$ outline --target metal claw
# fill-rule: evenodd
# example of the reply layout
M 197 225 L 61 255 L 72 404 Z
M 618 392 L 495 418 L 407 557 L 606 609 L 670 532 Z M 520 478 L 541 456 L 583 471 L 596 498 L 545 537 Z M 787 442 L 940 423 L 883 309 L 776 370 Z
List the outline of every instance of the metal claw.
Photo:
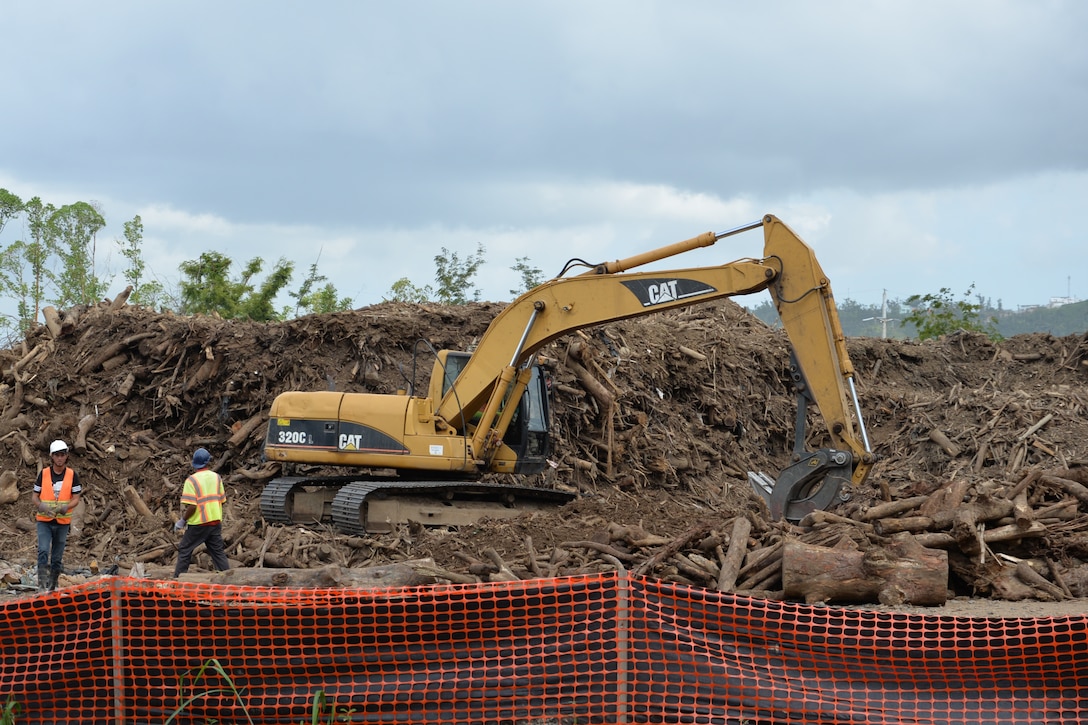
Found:
M 849 485 L 851 481 L 853 456 L 849 452 L 833 449 L 821 449 L 802 455 L 799 459 L 782 471 L 776 482 L 763 472 L 749 472 L 748 477 L 752 486 L 768 503 L 772 520 L 786 519 L 795 523 L 799 521 L 807 514 L 817 510 L 823 510 L 836 501 L 849 499 Z

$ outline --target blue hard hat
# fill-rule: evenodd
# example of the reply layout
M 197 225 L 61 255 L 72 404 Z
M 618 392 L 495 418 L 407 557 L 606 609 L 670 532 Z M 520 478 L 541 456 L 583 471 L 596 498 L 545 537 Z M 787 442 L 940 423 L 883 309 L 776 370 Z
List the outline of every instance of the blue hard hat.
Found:
M 194 469 L 198 469 L 206 467 L 210 461 L 211 455 L 205 448 L 201 447 L 194 452 L 192 459 L 192 466 Z

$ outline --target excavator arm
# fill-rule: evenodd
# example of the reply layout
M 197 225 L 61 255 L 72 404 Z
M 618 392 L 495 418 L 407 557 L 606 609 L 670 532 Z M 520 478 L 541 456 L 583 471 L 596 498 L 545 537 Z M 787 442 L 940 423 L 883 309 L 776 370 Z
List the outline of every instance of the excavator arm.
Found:
M 436 418 L 471 439 L 471 456 L 486 470 L 508 426 L 512 407 L 504 403 L 521 398 L 536 352 L 549 342 L 578 329 L 723 298 L 769 290 L 793 347 L 800 390 L 798 422 L 803 424 L 805 403 L 814 402 L 825 420 L 834 448 L 808 453 L 795 448 L 794 463 L 774 481 L 764 474 L 749 474 L 755 488 L 767 498 L 773 517 L 795 519 L 849 495 L 850 486 L 864 482 L 874 460 L 866 437 L 853 381 L 854 376 L 828 280 L 811 249 L 783 222 L 769 214 L 757 222 L 719 233 L 708 232 L 697 237 L 629 258 L 595 266 L 583 275 L 556 278 L 523 294 L 496 317 L 479 342 L 470 360 L 444 395 L 434 394 L 442 386 L 433 379 L 431 386 Z M 759 228 L 764 231 L 764 251 L 762 259 L 743 259 L 718 266 L 651 272 L 627 272 L 634 268 L 717 242 L 721 238 Z

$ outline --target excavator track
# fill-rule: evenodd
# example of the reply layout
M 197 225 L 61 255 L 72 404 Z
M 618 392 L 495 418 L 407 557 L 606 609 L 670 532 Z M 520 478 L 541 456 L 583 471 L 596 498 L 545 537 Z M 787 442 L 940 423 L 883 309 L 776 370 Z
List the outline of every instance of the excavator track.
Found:
M 531 510 L 552 509 L 574 499 L 576 495 L 557 490 L 466 481 L 408 481 L 397 479 L 361 479 L 357 477 L 284 477 L 270 481 L 262 493 L 260 504 L 262 515 L 268 522 L 309 525 L 331 523 L 338 530 L 351 534 L 384 533 L 392 531 L 396 524 L 413 521 L 430 526 L 471 524 L 483 517 L 506 518 Z

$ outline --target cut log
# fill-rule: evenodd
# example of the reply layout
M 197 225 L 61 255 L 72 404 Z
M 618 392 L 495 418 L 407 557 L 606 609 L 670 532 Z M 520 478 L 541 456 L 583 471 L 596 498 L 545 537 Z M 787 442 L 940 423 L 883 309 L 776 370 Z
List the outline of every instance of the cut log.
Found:
M 137 333 L 103 348 L 95 355 L 87 359 L 80 367 L 79 372 L 83 374 L 93 372 L 103 365 L 107 361 L 119 355 L 128 347 L 146 338 L 154 337 L 158 334 L 154 332 Z
M 905 517 L 891 518 L 879 520 L 874 522 L 874 530 L 880 535 L 885 536 L 902 532 L 919 532 L 926 531 L 934 527 L 934 519 L 928 516 L 909 516 Z
M 125 498 L 136 512 L 146 519 L 153 521 L 157 521 L 157 517 L 153 513 L 133 486 L 129 485 L 124 487 L 123 494 Z
M 127 398 L 136 380 L 135 373 L 131 372 L 130 371 L 118 389 L 118 393 L 122 398 Z
M 1052 583 L 1035 570 L 1027 561 L 1020 561 L 1016 566 L 1016 575 L 1020 580 L 1045 594 L 1039 599 L 1048 600 L 1061 601 L 1065 598 L 1065 594 L 1060 587 Z
M 987 544 L 1024 538 L 1035 538 L 1045 535 L 1048 530 L 1047 526 L 1038 521 L 1033 521 L 1026 529 L 1013 524 L 985 530 L 982 535 L 982 540 Z M 946 549 L 956 545 L 956 540 L 951 534 L 942 532 L 927 532 L 914 535 L 916 540 L 924 547 Z
M 786 598 L 803 599 L 806 603 L 839 602 L 881 603 L 887 605 L 911 604 L 922 606 L 942 605 L 947 599 L 948 573 L 948 552 L 923 548 L 908 533 L 894 537 L 885 547 L 871 547 L 864 551 L 834 549 L 792 541 L 785 544 L 782 561 L 782 580 Z
M 183 383 L 181 390 L 185 392 L 201 386 L 217 374 L 223 360 L 223 356 L 215 354 L 210 346 L 204 349 L 205 358 L 194 374 Z
M 946 452 L 950 457 L 955 458 L 959 456 L 962 451 L 960 447 L 954 443 L 942 432 L 936 429 L 932 429 L 929 433 L 929 438 Z
M 1043 475 L 1038 479 L 1042 483 L 1051 485 L 1057 487 L 1075 497 L 1083 504 L 1088 505 L 1088 488 L 1075 481 L 1066 478 L 1053 475 Z
M 229 447 L 234 448 L 238 448 L 246 442 L 254 431 L 267 420 L 267 415 L 262 411 L 249 419 L 239 427 L 227 441 Z
M 940 512 L 952 510 L 961 505 L 970 486 L 970 482 L 964 478 L 956 478 L 943 486 L 929 496 L 929 500 L 922 503 L 919 507 L 919 514 L 926 516 L 934 516 Z
M 872 506 L 865 511 L 861 517 L 865 521 L 873 521 L 883 518 L 897 515 L 914 509 L 920 506 L 928 500 L 928 496 L 916 496 L 903 499 L 896 500 Z
M 90 373 L 96 370 L 107 360 L 121 353 L 125 347 L 124 341 L 118 341 L 101 349 L 97 354 L 92 357 L 87 359 L 80 367 L 78 372 L 82 374 Z
M 647 559 L 634 569 L 635 574 L 641 576 L 645 575 L 660 563 L 690 544 L 692 540 L 700 539 L 709 532 L 711 526 L 707 523 L 701 523 L 694 526 Z
M 603 410 L 609 410 L 614 406 L 615 400 L 611 392 L 594 377 L 587 369 L 572 358 L 568 357 L 565 362 L 566 366 L 573 372 L 582 386 L 593 398 L 597 400 Z
M 498 570 L 489 576 L 489 581 L 517 581 L 521 579 L 511 571 L 501 557 L 494 548 L 488 547 L 483 552 L 494 564 Z
M 74 447 L 77 452 L 84 452 L 87 448 L 87 435 L 96 422 L 97 418 L 95 414 L 91 413 L 82 417 L 79 422 L 77 428 L 77 434 L 74 443 Z
M 31 351 L 15 362 L 12 369 L 13 374 L 17 381 L 20 380 L 20 374 L 23 368 L 48 356 L 51 347 L 54 343 L 50 342 L 48 347 L 40 343 L 34 347 Z
M 1049 423 L 1053 418 L 1053 413 L 1049 413 L 1021 434 L 1018 439 L 1022 441 L 1027 439 Z
M 19 499 L 18 477 L 15 472 L 11 470 L 5 470 L 0 475 L 0 504 L 12 503 Z
M 681 353 L 697 361 L 706 361 L 707 357 L 706 355 L 697 351 L 682 345 L 678 347 L 678 348 Z
M 747 517 L 739 516 L 734 521 L 733 527 L 730 538 L 728 551 L 722 560 L 716 585 L 717 591 L 730 592 L 735 586 L 742 562 L 747 551 L 748 539 L 751 529 L 751 523 Z
M 613 522 L 609 524 L 608 529 L 610 540 L 614 541 L 619 540 L 627 542 L 631 546 L 637 548 L 649 548 L 667 544 L 671 539 L 647 532 L 643 527 L 636 525 L 621 525 Z
M 59 313 L 53 306 L 46 306 L 42 308 L 42 314 L 47 328 L 52 338 L 57 340 L 63 333 L 63 327 Z

